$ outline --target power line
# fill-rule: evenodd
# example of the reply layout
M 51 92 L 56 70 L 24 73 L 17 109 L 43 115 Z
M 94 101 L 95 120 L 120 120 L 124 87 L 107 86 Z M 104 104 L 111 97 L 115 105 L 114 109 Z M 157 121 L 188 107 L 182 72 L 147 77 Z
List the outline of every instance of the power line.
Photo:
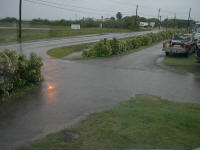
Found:
M 45 3 L 54 4 L 52 5 L 66 6 L 75 8 L 88 10 L 91 11 L 89 10 L 93 11 L 98 12 L 96 11 L 100 12 L 115 13 L 119 11 L 120 10 L 113 11 L 115 10 L 109 10 L 101 9 L 97 9 L 85 7 L 82 7 L 69 4 L 63 3 L 52 2 L 45 0 L 33 0 L 35 1 L 39 1 Z M 119 12 L 126 13 L 133 12 L 131 11 L 121 11 Z
M 155 9 L 155 8 L 144 5 L 139 4 L 139 5 L 134 3 L 131 2 L 131 5 L 129 2 L 128 4 L 126 3 L 114 0 L 115 1 L 112 0 L 107 1 L 109 2 L 113 2 L 113 4 L 119 3 L 117 4 L 129 6 L 133 5 L 137 6 L 138 5 L 138 7 L 139 7 L 143 8 L 141 7 L 146 8 L 153 10 L 151 9 Z M 169 13 L 174 14 L 175 12 L 167 10 L 166 10 L 162 8 L 162 11 L 165 12 Z
M 117 11 L 112 10 L 98 9 L 83 7 L 73 5 L 64 3 L 51 2 L 46 0 L 24 0 L 24 1 L 37 4 L 55 8 L 64 10 L 70 12 L 77 12 L 95 15 L 101 15 L 112 16 L 116 14 L 113 14 L 117 12 L 121 12 L 125 15 L 128 14 L 129 16 L 129 13 L 133 15 L 133 11 L 123 11 L 115 10 Z M 143 8 L 143 7 L 145 8 L 156 9 L 148 6 L 133 4 L 134 5 L 135 5 L 137 9 L 136 10 L 136 17 L 138 12 L 137 12 L 139 7 Z M 123 3 L 118 1 L 110 1 L 112 2 L 114 2 L 114 4 L 126 5 L 130 6 L 132 5 L 123 2 Z M 165 13 L 171 13 L 175 14 L 172 12 L 167 10 L 163 10 L 162 8 L 162 14 Z M 71 7 L 79 9 L 79 10 L 75 10 L 71 8 Z M 80 10 L 81 8 L 83 10 Z M 160 21 L 160 16 L 159 19 Z M 167 14 L 166 16 L 168 16 Z M 66 7 L 63 7 L 64 6 Z
M 64 6 L 68 6 L 80 9 L 85 9 L 95 11 L 95 12 L 98 11 L 103 12 L 101 11 L 112 12 L 112 13 L 115 12 L 117 11 L 108 10 L 100 9 L 96 9 L 84 7 L 82 7 L 69 4 L 71 5 L 63 3 L 57 3 L 44 0 L 34 0 L 36 1 L 45 2 L 46 3 L 58 5 Z
M 91 13 L 94 14 L 99 15 L 106 14 L 104 13 L 99 13 L 87 11 L 79 10 L 77 11 L 73 9 L 64 7 L 57 6 L 44 3 L 40 2 L 38 2 L 31 0 L 24 0 L 24 1 L 32 3 L 46 6 L 55 8 L 64 10 L 70 12 L 68 11 L 72 12 L 70 11 L 75 12 L 77 12 L 91 14 Z
M 29 0 L 23 0 L 25 1 L 33 3 L 42 5 L 46 6 L 60 9 L 68 11 L 78 12 L 76 10 L 69 8 L 57 6 L 55 4 L 58 4 L 61 5 L 61 3 L 54 3 L 50 2 L 48 3 L 52 3 L 52 4 L 48 4 L 44 3 L 48 1 L 45 0 L 35 0 L 37 1 Z M 79 10 L 79 12 L 83 12 L 86 13 L 91 14 L 91 12 L 87 11 Z M 100 13 L 92 12 L 92 13 L 97 15 L 101 15 L 104 13 Z M 122 13 L 125 15 L 132 15 L 133 17 L 133 14 L 131 13 Z M 42 2 L 37 2 L 40 1 Z M 54 4 L 55 5 L 51 5 L 53 4 Z M 77 8 L 79 8 L 78 6 Z M 80 8 L 82 8 L 81 6 Z

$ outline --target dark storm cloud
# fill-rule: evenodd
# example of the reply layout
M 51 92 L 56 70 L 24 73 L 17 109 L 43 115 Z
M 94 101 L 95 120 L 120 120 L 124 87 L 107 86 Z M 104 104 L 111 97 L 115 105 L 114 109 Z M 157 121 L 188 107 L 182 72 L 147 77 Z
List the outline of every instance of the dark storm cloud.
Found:
M 121 11 L 125 15 L 135 15 L 136 4 L 140 5 L 139 6 L 139 15 L 147 17 L 157 17 L 158 13 L 158 9 L 161 8 L 161 12 L 162 18 L 167 18 L 165 17 L 173 18 L 176 12 L 177 18 L 188 18 L 188 13 L 190 6 L 192 9 L 192 18 L 196 20 L 200 20 L 200 11 L 199 7 L 200 1 L 198 0 L 108 0 L 103 0 L 99 1 L 93 0 L 46 0 L 44 1 L 53 2 L 51 5 L 49 2 L 48 5 L 56 6 L 53 3 L 58 3 L 61 5 L 56 5 L 67 10 L 60 9 L 33 3 L 23 0 L 23 18 L 26 19 L 38 18 L 57 19 L 73 19 L 77 18 L 78 19 L 84 17 L 88 17 L 101 18 L 101 16 L 108 17 L 114 16 L 117 11 Z M 18 12 L 19 0 L 0 0 L 0 16 L 1 18 L 9 16 L 10 17 L 18 17 Z M 40 0 L 32 0 L 31 1 L 37 2 Z

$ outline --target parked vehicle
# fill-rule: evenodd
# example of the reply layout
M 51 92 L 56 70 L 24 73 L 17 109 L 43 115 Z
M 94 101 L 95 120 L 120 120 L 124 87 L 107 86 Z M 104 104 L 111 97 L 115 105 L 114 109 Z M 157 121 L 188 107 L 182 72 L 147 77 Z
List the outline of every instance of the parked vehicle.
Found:
M 163 43 L 163 49 L 162 49 L 166 54 L 167 55 L 179 54 L 183 54 L 187 57 L 190 55 L 188 54 L 194 53 L 196 49 L 196 42 L 195 42 L 192 34 L 177 34 L 173 36 L 172 40 L 167 41 Z
M 196 58 L 199 63 L 200 61 L 200 36 L 198 36 L 196 43 L 197 53 L 197 57 Z
M 196 43 L 196 49 L 198 49 L 197 44 L 199 40 L 200 34 L 200 23 L 199 22 L 195 24 L 193 31 L 193 36 L 194 40 Z
M 197 40 L 200 35 L 200 23 L 196 23 L 193 31 L 194 31 L 193 36 L 194 34 L 194 40 Z

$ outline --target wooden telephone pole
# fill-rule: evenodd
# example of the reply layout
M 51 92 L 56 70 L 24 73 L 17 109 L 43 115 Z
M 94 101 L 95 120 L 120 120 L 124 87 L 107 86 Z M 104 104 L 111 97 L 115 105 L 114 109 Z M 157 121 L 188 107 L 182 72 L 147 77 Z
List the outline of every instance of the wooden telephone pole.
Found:
M 176 12 L 174 15 L 174 28 L 176 28 Z
M 19 39 L 21 43 L 22 33 L 22 22 L 21 24 L 22 18 L 22 0 L 19 0 Z
M 138 8 L 139 6 L 137 4 L 136 9 L 136 18 L 138 18 Z
M 161 14 L 160 16 L 161 9 L 159 7 L 158 14 L 158 20 L 160 21 L 160 25 L 159 27 L 161 30 Z

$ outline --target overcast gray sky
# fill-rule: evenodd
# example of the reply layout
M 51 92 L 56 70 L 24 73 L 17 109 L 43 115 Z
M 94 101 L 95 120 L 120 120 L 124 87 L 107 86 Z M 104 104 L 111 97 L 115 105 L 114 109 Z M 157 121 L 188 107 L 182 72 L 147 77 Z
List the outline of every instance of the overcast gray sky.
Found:
M 135 15 L 135 11 L 137 3 L 139 5 L 138 14 L 145 17 L 149 18 L 158 16 L 158 9 L 161 8 L 161 14 L 162 18 L 167 18 L 165 17 L 173 18 L 175 13 L 176 13 L 177 18 L 182 18 L 186 19 L 188 16 L 190 6 L 192 9 L 191 15 L 194 20 L 200 20 L 200 0 L 23 0 L 23 19 L 28 19 L 39 18 L 55 20 L 58 19 L 77 19 L 85 17 L 101 18 L 101 16 L 108 17 L 115 16 L 116 12 L 121 11 L 124 15 Z M 18 17 L 19 0 L 0 0 L 0 18 L 9 17 Z

